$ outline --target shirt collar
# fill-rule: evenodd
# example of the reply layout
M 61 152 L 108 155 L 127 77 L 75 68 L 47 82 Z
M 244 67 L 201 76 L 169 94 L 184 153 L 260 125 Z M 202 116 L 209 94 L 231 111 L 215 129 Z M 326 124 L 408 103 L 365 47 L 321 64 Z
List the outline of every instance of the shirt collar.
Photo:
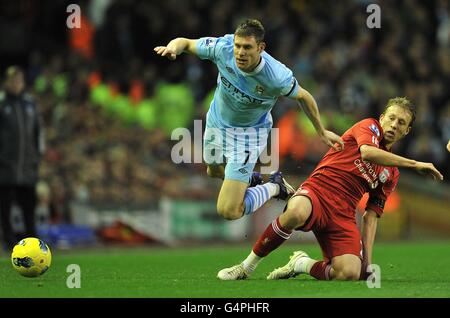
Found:
M 236 61 L 234 58 L 234 62 L 238 71 L 244 76 L 252 76 L 257 74 L 262 70 L 265 65 L 265 59 L 264 59 L 261 54 L 261 60 L 260 62 L 254 70 L 250 72 L 245 72 L 243 71 L 237 66 Z

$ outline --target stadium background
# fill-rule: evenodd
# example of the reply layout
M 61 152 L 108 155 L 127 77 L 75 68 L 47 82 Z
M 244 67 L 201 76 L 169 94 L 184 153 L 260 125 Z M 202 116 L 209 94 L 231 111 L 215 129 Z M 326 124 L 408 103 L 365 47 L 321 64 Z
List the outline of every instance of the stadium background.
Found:
M 411 134 L 394 149 L 399 154 L 419 160 L 433 162 L 443 173 L 446 182 L 439 184 L 402 169 L 398 190 L 388 204 L 386 213 L 380 221 L 378 241 L 399 241 L 448 240 L 450 236 L 450 158 L 445 146 L 450 136 L 450 1 L 372 1 L 381 7 L 381 29 L 369 29 L 366 25 L 368 1 L 344 0 L 337 5 L 332 1 L 239 1 L 217 0 L 168 1 L 108 0 L 84 1 L 48 1 L 18 0 L 0 2 L 0 67 L 2 71 L 10 64 L 18 64 L 26 70 L 27 89 L 37 98 L 46 134 L 46 149 L 40 171 L 38 219 L 41 236 L 58 250 L 115 244 L 122 246 L 160 245 L 174 248 L 192 243 L 209 245 L 227 242 L 250 244 L 284 206 L 279 202 L 272 202 L 250 218 L 228 223 L 215 214 L 215 202 L 221 182 L 207 178 L 204 164 L 173 164 L 169 157 L 175 141 L 170 140 L 171 131 L 178 126 L 193 129 L 194 119 L 204 119 L 216 82 L 217 71 L 212 63 L 183 54 L 174 63 L 160 58 L 153 53 L 153 47 L 167 44 L 171 39 L 179 36 L 194 38 L 232 33 L 237 23 L 248 16 L 260 19 L 266 28 L 267 51 L 293 70 L 300 84 L 311 92 L 317 100 L 325 125 L 341 134 L 355 122 L 366 117 L 377 117 L 389 97 L 406 96 L 416 104 L 419 113 Z M 300 184 L 327 150 L 317 138 L 312 127 L 293 101 L 281 98 L 272 113 L 280 134 L 281 169 L 292 184 Z M 67 29 L 67 5 L 77 3 L 81 8 L 81 29 Z M 314 238 L 308 234 L 294 238 L 293 242 L 314 242 Z M 22 225 L 17 214 L 13 220 L 19 230 Z

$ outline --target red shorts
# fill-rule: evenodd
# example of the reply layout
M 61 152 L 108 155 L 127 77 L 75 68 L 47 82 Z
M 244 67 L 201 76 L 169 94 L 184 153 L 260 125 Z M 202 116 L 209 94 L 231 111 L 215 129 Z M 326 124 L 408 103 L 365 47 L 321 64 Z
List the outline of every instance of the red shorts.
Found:
M 355 212 L 353 207 L 341 197 L 337 197 L 335 193 L 330 192 L 322 188 L 320 190 L 312 183 L 305 182 L 296 192 L 294 196 L 301 195 L 309 198 L 312 204 L 312 211 L 310 216 L 306 222 L 302 227 L 297 229 L 304 232 L 313 231 L 321 247 L 323 255 L 325 261 L 330 261 L 334 257 L 346 254 L 352 254 L 362 258 L 362 244 L 360 232 L 357 226 L 354 214 Z

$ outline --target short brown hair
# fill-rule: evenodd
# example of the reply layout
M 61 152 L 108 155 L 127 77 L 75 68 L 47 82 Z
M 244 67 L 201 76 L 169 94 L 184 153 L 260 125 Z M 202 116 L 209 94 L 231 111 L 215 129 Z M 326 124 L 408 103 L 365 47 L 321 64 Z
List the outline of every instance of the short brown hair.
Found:
M 265 31 L 265 30 L 261 22 L 255 19 L 248 19 L 243 22 L 236 27 L 235 35 L 242 37 L 254 36 L 257 43 L 264 41 Z
M 416 118 L 416 109 L 412 102 L 405 97 L 396 97 L 389 99 L 389 100 L 382 114 L 384 115 L 389 107 L 390 107 L 395 105 L 403 108 L 409 111 L 411 115 L 411 120 L 409 124 L 409 127 L 413 127 L 412 126 Z

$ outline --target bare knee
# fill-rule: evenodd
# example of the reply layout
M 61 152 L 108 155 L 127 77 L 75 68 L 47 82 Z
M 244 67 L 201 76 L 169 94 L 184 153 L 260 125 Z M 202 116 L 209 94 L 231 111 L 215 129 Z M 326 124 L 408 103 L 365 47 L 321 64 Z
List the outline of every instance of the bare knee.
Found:
M 218 204 L 217 207 L 217 211 L 219 215 L 228 220 L 235 220 L 241 218 L 243 214 L 243 208 L 239 206 L 228 204 L 229 205 Z
M 285 213 L 296 223 L 296 227 L 298 227 L 304 225 L 307 219 L 307 216 L 306 216 L 304 211 L 300 208 L 298 206 L 297 208 L 287 209 Z
M 214 178 L 215 176 L 215 172 L 211 169 L 209 168 L 211 167 L 207 167 L 207 175 L 210 177 Z
M 303 201 L 308 199 L 302 197 L 299 201 L 296 196 L 289 201 L 286 211 L 280 216 L 280 222 L 282 223 L 283 227 L 289 230 L 293 230 L 304 225 L 309 217 L 311 213 L 311 206 L 309 201 Z
M 235 220 L 241 218 L 243 214 L 244 210 L 244 200 L 245 194 L 247 187 L 247 183 L 235 180 L 230 180 L 226 179 L 223 183 L 219 195 L 217 203 L 217 210 L 219 215 L 228 220 Z
M 207 168 L 207 175 L 210 177 L 214 178 L 218 178 L 223 179 L 224 175 L 223 170 L 217 167 L 218 168 L 211 168 L 209 165 Z
M 352 281 L 359 280 L 360 274 L 360 269 L 349 267 L 343 267 L 345 268 L 335 269 L 334 272 L 334 278 L 332 279 L 339 280 Z

